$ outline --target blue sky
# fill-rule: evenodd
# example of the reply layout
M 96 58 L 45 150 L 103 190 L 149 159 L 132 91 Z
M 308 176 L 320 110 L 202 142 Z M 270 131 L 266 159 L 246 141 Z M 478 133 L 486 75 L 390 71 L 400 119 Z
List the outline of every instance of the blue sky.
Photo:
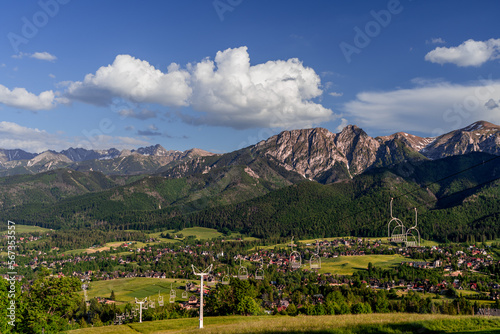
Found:
M 401 131 L 431 137 L 484 119 L 500 125 L 500 42 L 498 16 L 500 3 L 493 1 L 324 1 L 198 0 L 141 2 L 128 0 L 104 1 L 53 0 L 23 1 L 8 0 L 0 4 L 0 148 L 20 148 L 33 152 L 80 147 L 96 149 L 115 147 L 120 149 L 159 144 L 168 149 L 184 150 L 195 147 L 214 152 L 227 152 L 253 144 L 283 130 L 321 126 L 338 133 L 346 124 L 357 124 L 371 136 L 386 135 Z

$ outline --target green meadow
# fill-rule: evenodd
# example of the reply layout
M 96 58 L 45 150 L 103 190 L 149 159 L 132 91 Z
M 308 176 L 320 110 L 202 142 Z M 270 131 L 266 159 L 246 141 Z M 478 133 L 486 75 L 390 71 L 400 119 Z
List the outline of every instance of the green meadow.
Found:
M 184 289 L 179 289 L 179 287 L 184 287 L 189 280 L 175 279 L 166 279 L 154 278 L 138 277 L 136 278 L 123 278 L 119 279 L 90 282 L 90 286 L 87 292 L 89 299 L 96 297 L 102 297 L 109 298 L 112 290 L 115 292 L 115 297 L 117 304 L 120 304 L 130 302 L 135 302 L 135 298 L 139 298 L 141 299 L 147 297 L 158 299 L 158 295 L 160 292 L 166 302 L 169 300 L 171 288 L 176 292 L 178 302 L 182 301 L 181 295 Z
M 405 260 L 406 258 L 398 254 L 396 255 L 375 255 L 353 256 L 340 256 L 336 258 L 328 258 L 326 259 L 322 258 L 320 273 L 328 273 L 342 275 L 352 275 L 355 271 L 362 270 L 366 270 L 370 261 L 374 266 L 386 269 L 395 266 Z M 306 260 L 305 265 L 309 264 Z
M 324 316 L 299 316 L 295 317 L 283 316 L 257 316 L 251 317 L 239 316 L 217 317 L 205 317 L 203 330 L 198 329 L 199 323 L 198 318 L 190 318 L 166 320 L 84 329 L 70 331 L 69 334 L 105 334 L 138 333 L 151 334 L 174 333 L 214 333 L 228 334 L 251 333 L 349 333 L 385 333 L 389 334 L 408 333 L 467 333 L 496 334 L 500 333 L 500 319 L 474 316 L 460 316 L 393 313 L 391 314 L 371 314 Z

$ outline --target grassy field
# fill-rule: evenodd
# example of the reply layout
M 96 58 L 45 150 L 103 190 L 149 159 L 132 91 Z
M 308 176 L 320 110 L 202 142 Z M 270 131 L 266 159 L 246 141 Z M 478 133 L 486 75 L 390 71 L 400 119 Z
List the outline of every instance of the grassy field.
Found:
M 320 273 L 329 273 L 343 275 L 352 275 L 356 270 L 366 270 L 370 261 L 374 266 L 386 269 L 395 266 L 406 259 L 400 255 L 366 255 L 364 256 L 342 256 L 335 258 L 322 259 Z M 306 265 L 308 265 L 306 260 Z
M 174 234 L 174 230 L 167 230 L 160 232 L 152 233 L 148 234 L 149 236 L 160 239 L 161 241 L 168 242 L 178 242 L 184 239 L 189 236 L 195 236 L 196 239 L 200 240 L 204 240 L 222 237 L 223 234 L 214 229 L 202 227 L 194 227 L 190 228 L 186 228 L 175 233 L 176 234 L 182 234 L 184 238 L 174 239 L 160 238 L 161 233 L 169 233 Z M 258 238 L 250 237 L 243 237 L 239 234 L 232 234 L 224 238 L 228 240 L 234 239 L 241 238 L 246 241 L 258 240 Z
M 479 333 L 483 334 L 500 333 L 500 319 L 486 317 L 468 316 L 427 315 L 415 314 L 387 314 L 344 315 L 332 316 L 300 316 L 296 317 L 280 316 L 270 316 L 248 317 L 239 316 L 219 317 L 205 317 L 203 330 L 198 329 L 198 318 L 179 319 L 134 323 L 126 325 L 83 329 L 67 332 L 71 334 L 98 334 L 138 333 L 151 334 L 174 333 L 219 333 L 223 334 L 256 333 L 372 333 Z
M 15 228 L 16 234 L 21 233 L 29 233 L 38 232 L 40 233 L 49 232 L 52 230 L 45 228 L 43 228 L 38 226 L 24 225 L 16 224 L 11 226 L 15 226 Z M 7 230 L 0 232 L 0 234 L 6 234 L 7 232 Z M 7 223 L 4 224 L 7 225 Z
M 76 254 L 85 253 L 89 254 L 97 252 L 106 251 L 110 250 L 112 248 L 116 248 L 125 243 L 123 242 L 108 242 L 110 243 L 106 243 L 103 247 L 93 247 L 82 249 L 77 249 L 65 251 L 62 253 L 67 254 L 72 254 L 72 255 Z M 140 242 L 135 241 L 131 241 L 132 243 L 133 244 L 129 246 L 133 249 L 141 248 L 147 246 L 147 244 Z
M 179 239 L 182 240 L 188 236 L 195 236 L 196 239 L 203 240 L 207 239 L 216 238 L 221 236 L 223 234 L 214 229 L 201 227 L 193 227 L 191 228 L 187 228 L 177 232 L 175 234 L 181 234 L 185 237 Z M 152 237 L 158 238 L 164 241 L 172 241 L 172 239 L 160 238 L 161 233 L 170 233 L 174 235 L 174 230 L 165 230 L 165 231 L 154 233 L 148 234 Z
M 140 298 L 151 297 L 157 300 L 159 291 L 165 301 L 168 301 L 172 283 L 172 288 L 175 289 L 177 296 L 177 301 L 182 301 L 181 295 L 184 290 L 178 289 L 181 285 L 183 288 L 188 280 L 174 279 L 165 279 L 139 277 L 135 278 L 126 278 L 111 280 L 91 282 L 88 292 L 88 298 L 101 297 L 109 298 L 112 290 L 114 290 L 117 304 L 120 304 L 135 301 L 135 297 Z

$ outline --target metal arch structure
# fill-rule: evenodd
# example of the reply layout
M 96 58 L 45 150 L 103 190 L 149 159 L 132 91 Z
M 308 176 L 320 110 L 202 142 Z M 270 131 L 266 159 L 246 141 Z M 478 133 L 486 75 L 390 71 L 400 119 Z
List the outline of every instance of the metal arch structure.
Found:
M 390 205 L 390 218 L 391 218 L 388 224 L 388 238 L 390 242 L 401 243 L 406 243 L 406 237 L 407 237 L 405 224 L 403 224 L 401 220 L 393 216 L 393 198 L 391 198 Z M 391 231 L 391 225 L 393 225 L 392 229 Z
M 319 242 L 320 241 L 316 240 L 316 245 L 317 247 L 316 252 L 315 254 L 314 252 L 309 261 L 310 263 L 310 269 L 321 269 L 321 258 L 319 254 Z
M 238 270 L 238 276 L 237 274 L 238 279 L 243 280 L 247 280 L 248 278 L 248 269 L 246 267 L 242 266 L 241 261 L 241 256 L 240 258 L 240 266 Z
M 212 270 L 213 264 L 212 264 L 208 267 L 204 269 L 206 270 L 201 271 L 197 269 L 193 264 L 192 267 L 194 276 L 195 275 L 200 276 L 200 309 L 199 328 L 202 329 L 203 327 L 203 296 L 204 292 L 203 285 L 203 280 L 204 276 L 209 275 L 210 271 Z
M 421 239 L 420 237 L 420 233 L 417 227 L 418 223 L 418 213 L 417 208 L 414 208 L 415 212 L 415 225 L 410 228 L 406 231 L 406 247 L 420 247 Z
M 298 251 L 294 251 L 293 248 L 294 247 L 293 240 L 294 237 L 292 236 L 290 247 L 291 247 L 290 261 L 290 265 L 292 269 L 299 269 L 302 265 L 302 259 L 300 254 Z

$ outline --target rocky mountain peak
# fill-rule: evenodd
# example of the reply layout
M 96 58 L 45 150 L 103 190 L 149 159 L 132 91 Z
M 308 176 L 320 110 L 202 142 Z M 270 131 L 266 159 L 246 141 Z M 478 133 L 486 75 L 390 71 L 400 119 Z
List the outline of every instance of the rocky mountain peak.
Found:
M 478 121 L 470 125 L 457 131 L 465 131 L 469 132 L 478 131 L 499 130 L 500 130 L 500 126 L 494 124 L 486 121 Z
M 132 150 L 132 152 L 133 152 L 144 155 L 157 156 L 167 156 L 173 153 L 172 152 L 167 150 L 159 144 L 155 144 L 157 145 L 151 146 L 138 148 L 137 150 Z

